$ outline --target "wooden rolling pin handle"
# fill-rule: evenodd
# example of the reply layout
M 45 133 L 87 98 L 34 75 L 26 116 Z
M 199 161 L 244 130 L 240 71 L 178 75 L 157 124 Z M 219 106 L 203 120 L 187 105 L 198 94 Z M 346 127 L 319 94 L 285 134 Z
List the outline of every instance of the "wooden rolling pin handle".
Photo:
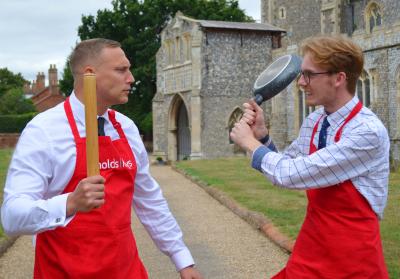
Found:
M 85 108 L 85 116 L 86 138 L 86 152 L 87 172 L 87 176 L 99 175 L 99 158 L 98 137 L 97 114 L 97 107 L 96 84 L 96 75 L 92 73 L 85 73 L 83 79 L 84 102 Z

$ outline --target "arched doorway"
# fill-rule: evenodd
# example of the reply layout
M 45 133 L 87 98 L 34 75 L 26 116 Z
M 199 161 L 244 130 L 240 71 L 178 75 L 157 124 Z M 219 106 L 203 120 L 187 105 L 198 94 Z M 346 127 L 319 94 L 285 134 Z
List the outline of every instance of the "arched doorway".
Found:
M 172 161 L 180 160 L 189 159 L 191 154 L 191 134 L 187 107 L 186 106 L 181 95 L 177 93 L 172 100 L 169 111 L 168 134 L 168 159 Z
M 178 160 L 183 160 L 188 159 L 190 158 L 191 150 L 191 140 L 189 124 L 188 115 L 184 102 L 181 102 L 181 103 L 178 110 L 177 125 L 177 156 Z

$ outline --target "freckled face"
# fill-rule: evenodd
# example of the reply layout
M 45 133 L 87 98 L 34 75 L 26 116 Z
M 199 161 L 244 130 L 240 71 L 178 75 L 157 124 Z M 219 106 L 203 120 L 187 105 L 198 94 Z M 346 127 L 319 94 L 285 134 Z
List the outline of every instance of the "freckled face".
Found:
M 336 91 L 334 85 L 335 74 L 322 74 L 318 75 L 311 75 L 308 84 L 305 77 L 301 74 L 299 81 L 298 79 L 298 84 L 303 91 L 304 91 L 306 102 L 308 106 L 316 106 L 321 105 L 325 107 L 325 108 L 329 108 L 336 105 L 337 100 Z M 312 61 L 312 55 L 307 52 L 303 59 L 302 65 L 301 67 L 303 72 L 320 73 L 328 71 L 322 68 L 316 64 Z

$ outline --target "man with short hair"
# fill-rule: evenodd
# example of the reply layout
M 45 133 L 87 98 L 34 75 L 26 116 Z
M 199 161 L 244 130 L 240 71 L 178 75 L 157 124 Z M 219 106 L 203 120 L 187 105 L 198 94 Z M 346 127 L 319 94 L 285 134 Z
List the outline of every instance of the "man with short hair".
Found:
M 194 267 L 194 261 L 182 238 L 182 232 L 170 211 L 158 184 L 150 175 L 148 157 L 137 128 L 131 119 L 109 108 L 113 105 L 126 103 L 134 78 L 130 71 L 131 65 L 119 43 L 105 39 L 93 39 L 83 41 L 76 46 L 70 57 L 70 65 L 74 78 L 74 90 L 69 98 L 63 103 L 38 115 L 29 123 L 22 133 L 12 159 L 6 180 L 4 200 L 1 213 L 3 225 L 6 233 L 11 235 L 36 234 L 34 278 L 93 278 L 146 279 L 148 275 L 140 259 L 131 228 L 131 207 L 135 208 L 136 213 L 158 248 L 170 257 L 180 274 L 181 278 L 188 279 L 203 278 Z M 92 73 L 96 75 L 97 112 L 101 125 L 98 130 L 105 132 L 99 136 L 99 157 L 100 175 L 87 177 L 86 162 L 85 122 L 83 82 L 84 73 Z
M 378 219 L 382 218 L 387 199 L 389 168 L 389 138 L 385 127 L 374 113 L 362 105 L 355 93 L 356 83 L 363 68 L 363 54 L 361 48 L 349 39 L 342 36 L 317 36 L 304 40 L 301 50 L 304 56 L 301 73 L 298 84 L 304 92 L 308 106 L 321 106 L 304 120 L 297 139 L 282 153 L 278 152 L 268 135 L 262 109 L 253 101 L 244 104 L 244 115 L 231 131 L 231 139 L 244 149 L 252 153 L 252 167 L 263 173 L 274 184 L 287 189 L 307 190 L 308 205 L 305 219 L 286 267 L 272 278 L 388 278 L 382 250 Z

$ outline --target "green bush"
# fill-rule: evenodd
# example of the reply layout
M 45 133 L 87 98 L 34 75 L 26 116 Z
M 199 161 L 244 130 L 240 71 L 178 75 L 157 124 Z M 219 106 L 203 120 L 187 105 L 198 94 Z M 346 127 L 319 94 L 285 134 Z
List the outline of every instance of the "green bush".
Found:
M 141 128 L 144 133 L 151 133 L 152 131 L 152 114 L 151 112 L 147 114 L 141 122 Z
M 10 90 L 0 97 L 0 115 L 18 115 L 37 111 L 36 110 L 32 102 L 32 100 L 26 98 L 23 92 L 22 88 L 15 88 Z
M 26 125 L 37 113 L 35 112 L 30 112 L 32 113 L 28 113 L 16 115 L 0 115 L 0 133 L 21 133 L 23 129 L 24 129 Z

